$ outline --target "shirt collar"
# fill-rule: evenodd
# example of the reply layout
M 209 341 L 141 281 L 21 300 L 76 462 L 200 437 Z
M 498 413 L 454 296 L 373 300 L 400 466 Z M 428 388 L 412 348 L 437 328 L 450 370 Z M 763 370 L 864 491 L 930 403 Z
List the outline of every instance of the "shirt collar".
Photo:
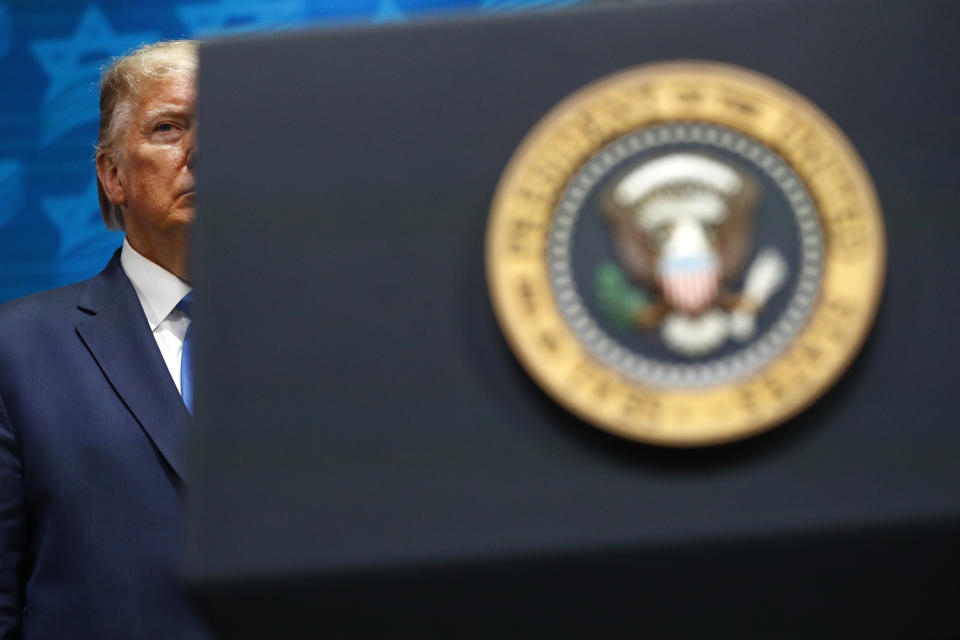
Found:
M 135 251 L 125 237 L 121 251 L 120 261 L 123 269 L 133 285 L 152 331 L 169 315 L 184 296 L 192 290 L 191 286 L 173 274 Z

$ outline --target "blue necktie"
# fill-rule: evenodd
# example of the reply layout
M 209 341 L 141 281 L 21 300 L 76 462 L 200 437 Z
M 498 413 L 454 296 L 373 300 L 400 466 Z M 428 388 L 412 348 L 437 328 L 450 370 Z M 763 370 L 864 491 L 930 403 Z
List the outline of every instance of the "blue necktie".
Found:
M 180 377 L 181 375 L 181 393 L 183 401 L 191 415 L 193 414 L 193 379 L 192 356 L 192 331 L 193 327 L 192 314 L 193 292 L 189 292 L 176 306 L 184 315 L 192 319 L 185 334 L 182 351 Z

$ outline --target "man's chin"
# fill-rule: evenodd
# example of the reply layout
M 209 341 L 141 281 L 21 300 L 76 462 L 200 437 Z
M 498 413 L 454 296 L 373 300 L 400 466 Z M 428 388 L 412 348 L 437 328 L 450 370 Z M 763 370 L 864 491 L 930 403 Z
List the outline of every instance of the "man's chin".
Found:
M 174 202 L 174 211 L 178 217 L 186 217 L 191 219 L 195 216 L 196 210 L 195 195 L 192 193 L 182 195 Z
M 166 226 L 171 229 L 184 227 L 189 228 L 193 223 L 195 219 L 195 208 L 188 206 L 179 207 L 168 215 L 166 222 Z

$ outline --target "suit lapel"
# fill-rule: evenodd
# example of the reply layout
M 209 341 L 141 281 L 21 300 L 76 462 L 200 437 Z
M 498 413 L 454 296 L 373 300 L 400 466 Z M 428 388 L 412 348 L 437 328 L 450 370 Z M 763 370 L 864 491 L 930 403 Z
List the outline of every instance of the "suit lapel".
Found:
M 180 478 L 184 480 L 183 447 L 190 419 L 150 329 L 135 291 L 119 262 L 119 249 L 103 272 L 91 280 L 78 305 L 82 313 L 75 326 L 81 338 L 116 392 L 169 465 Z

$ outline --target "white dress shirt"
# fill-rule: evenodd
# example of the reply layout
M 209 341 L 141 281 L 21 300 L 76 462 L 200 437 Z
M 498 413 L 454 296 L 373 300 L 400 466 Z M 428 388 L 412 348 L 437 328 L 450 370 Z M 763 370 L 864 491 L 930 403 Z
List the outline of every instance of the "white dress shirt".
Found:
M 191 319 L 175 308 L 182 298 L 192 290 L 191 286 L 167 270 L 146 258 L 133 249 L 124 237 L 120 258 L 121 266 L 133 285 L 151 330 L 176 387 L 180 390 L 180 372 L 183 343 Z

